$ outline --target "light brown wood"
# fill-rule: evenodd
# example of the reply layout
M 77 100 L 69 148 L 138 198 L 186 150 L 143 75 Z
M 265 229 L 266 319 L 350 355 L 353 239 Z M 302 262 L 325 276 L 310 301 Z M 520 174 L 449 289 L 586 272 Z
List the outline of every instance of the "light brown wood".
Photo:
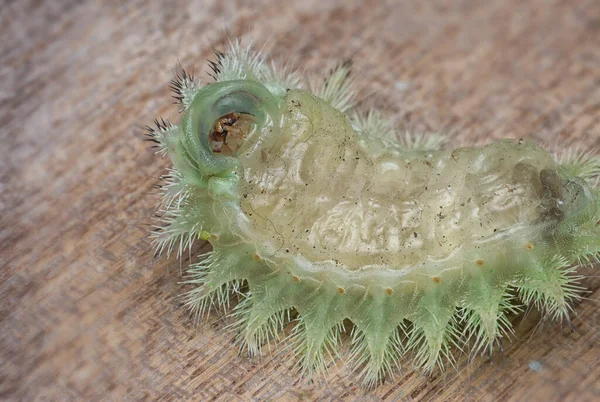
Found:
M 140 128 L 158 116 L 177 118 L 167 86 L 177 62 L 205 77 L 212 46 L 222 47 L 228 35 L 268 47 L 275 59 L 293 58 L 295 64 L 308 72 L 324 72 L 338 60 L 352 56 L 363 107 L 377 106 L 394 115 L 401 128 L 448 133 L 452 143 L 483 142 L 502 137 L 528 137 L 559 150 L 571 144 L 600 148 L 600 1 L 588 0 L 570 2 L 549 0 L 486 2 L 343 2 L 304 0 L 293 6 L 286 2 L 175 1 L 81 2 L 18 0 L 0 6 L 0 267 L 0 398 L 15 400 L 137 400 L 141 399 L 234 400 L 600 400 L 600 282 L 597 277 L 585 280 L 589 299 L 576 306 L 572 333 L 565 325 L 545 324 L 534 331 L 539 316 L 533 312 L 517 326 L 517 339 L 505 345 L 504 356 L 496 355 L 492 364 L 485 357 L 442 376 L 424 377 L 407 366 L 392 380 L 373 391 L 364 392 L 340 362 L 332 366 L 328 384 L 315 385 L 300 380 L 281 344 L 260 360 L 252 361 L 232 347 L 233 335 L 223 329 L 228 323 L 215 314 L 196 328 L 177 297 L 182 293 L 180 263 L 172 257 L 154 260 L 147 232 L 159 196 L 153 188 L 169 162 L 154 155 L 140 139 Z M 203 246 L 198 243 L 191 253 L 196 256 Z M 586 269 L 584 273 L 598 276 L 598 270 Z

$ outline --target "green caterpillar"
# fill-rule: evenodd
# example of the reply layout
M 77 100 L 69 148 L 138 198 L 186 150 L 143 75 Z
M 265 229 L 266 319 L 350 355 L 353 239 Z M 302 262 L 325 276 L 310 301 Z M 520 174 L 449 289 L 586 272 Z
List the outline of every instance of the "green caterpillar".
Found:
M 328 364 L 325 356 L 336 354 L 341 332 L 352 322 L 352 350 L 349 363 L 369 387 L 394 374 L 401 359 L 409 358 L 425 372 L 454 363 L 453 349 L 489 353 L 513 332 L 508 315 L 520 312 L 523 307 L 535 306 L 551 319 L 568 321 L 572 303 L 582 297 L 575 266 L 600 260 L 600 193 L 597 184 L 600 171 L 600 159 L 589 152 L 572 151 L 557 159 L 527 140 L 503 140 L 481 147 L 442 149 L 440 136 L 397 136 L 385 119 L 375 110 L 363 115 L 355 112 L 348 63 L 339 65 L 319 84 L 304 90 L 296 74 L 268 66 L 260 55 L 233 42 L 226 54 L 220 53 L 212 64 L 215 82 L 203 86 L 183 71 L 171 83 L 183 111 L 178 127 L 162 119 L 148 134 L 162 155 L 168 155 L 174 166 L 164 178 L 161 220 L 154 234 L 158 252 L 177 250 L 179 255 L 196 240 L 208 240 L 214 248 L 189 267 L 187 283 L 195 286 L 184 296 L 193 313 L 200 318 L 212 305 L 228 306 L 232 292 L 241 296 L 241 301 L 229 311 L 240 343 L 253 356 L 278 335 L 287 321 L 296 320 L 290 341 L 304 374 L 322 373 Z

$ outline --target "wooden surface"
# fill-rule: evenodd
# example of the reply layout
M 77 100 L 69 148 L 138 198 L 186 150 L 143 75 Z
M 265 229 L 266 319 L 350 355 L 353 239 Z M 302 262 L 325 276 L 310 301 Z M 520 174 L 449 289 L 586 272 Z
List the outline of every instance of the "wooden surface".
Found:
M 216 313 L 196 328 L 181 305 L 180 264 L 173 257 L 153 260 L 147 230 L 159 196 L 153 188 L 168 162 L 155 156 L 139 138 L 139 128 L 158 116 L 178 118 L 167 87 L 177 62 L 205 77 L 211 44 L 221 48 L 228 34 L 268 47 L 276 60 L 292 57 L 294 64 L 309 72 L 324 72 L 338 60 L 352 56 L 363 106 L 377 106 L 394 115 L 399 125 L 413 130 L 447 132 L 453 143 L 483 142 L 502 137 L 527 137 L 559 149 L 573 143 L 600 147 L 600 1 L 582 1 L 416 2 L 360 3 L 352 0 L 341 6 L 326 0 L 304 0 L 295 6 L 268 0 L 251 5 L 228 1 L 117 2 L 39 1 L 20 0 L 4 2 L 0 8 L 0 321 L 0 398 L 14 400 L 165 400 L 178 399 L 201 400 L 600 400 L 600 279 L 586 279 L 589 299 L 577 305 L 573 333 L 560 324 L 545 324 L 535 329 L 538 316 L 534 311 L 524 320 L 517 319 L 517 336 L 492 363 L 483 358 L 446 374 L 427 378 L 406 367 L 393 380 L 371 392 L 362 391 L 341 363 L 332 366 L 327 384 L 312 384 L 299 379 L 282 347 L 254 362 L 231 347 L 233 336 L 223 329 L 228 323 Z

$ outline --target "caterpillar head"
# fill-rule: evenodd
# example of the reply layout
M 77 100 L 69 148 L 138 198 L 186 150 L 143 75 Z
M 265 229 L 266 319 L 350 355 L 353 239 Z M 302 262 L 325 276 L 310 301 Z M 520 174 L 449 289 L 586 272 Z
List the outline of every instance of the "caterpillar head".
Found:
M 288 228 L 266 224 L 255 217 L 262 215 L 259 204 L 274 205 L 281 196 L 281 185 L 292 177 L 294 190 L 288 197 L 310 201 L 332 182 L 339 183 L 334 172 L 342 166 L 343 155 L 348 154 L 348 160 L 356 158 L 349 153 L 356 153 L 357 135 L 346 116 L 326 101 L 306 91 L 281 87 L 251 79 L 244 79 L 212 83 L 196 91 L 183 112 L 179 126 L 165 132 L 166 149 L 185 188 L 199 195 L 204 192 L 206 202 L 213 203 L 215 209 L 240 207 L 233 216 L 241 217 L 227 230 L 215 222 L 223 219 L 208 219 L 204 228 L 221 240 L 236 237 L 257 237 L 257 231 L 267 238 L 276 238 L 267 242 L 269 253 L 281 247 L 281 239 Z M 310 161 L 300 166 L 294 166 L 297 154 L 305 151 Z M 215 216 L 222 216 L 222 212 L 215 212 Z M 280 211 L 289 216 L 289 211 Z
M 172 133 L 169 154 L 174 161 L 188 167 L 184 170 L 191 173 L 190 169 L 197 170 L 199 174 L 206 176 L 220 175 L 233 169 L 239 164 L 235 157 L 255 145 L 259 139 L 264 141 L 263 128 L 278 121 L 280 101 L 270 93 L 267 88 L 257 81 L 245 80 L 235 80 L 210 84 L 198 91 L 190 104 L 183 113 L 179 129 Z

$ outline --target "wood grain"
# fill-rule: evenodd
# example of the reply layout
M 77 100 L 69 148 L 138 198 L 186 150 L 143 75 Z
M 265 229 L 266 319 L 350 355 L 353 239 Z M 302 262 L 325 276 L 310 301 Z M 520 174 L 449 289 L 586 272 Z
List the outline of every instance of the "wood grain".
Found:
M 6 1 L 0 8 L 0 284 L 0 398 L 12 400 L 382 400 L 600 400 L 600 282 L 597 277 L 584 281 L 591 293 L 576 308 L 572 331 L 558 324 L 545 323 L 536 329 L 539 316 L 534 312 L 517 321 L 517 337 L 491 362 L 483 358 L 444 375 L 424 377 L 407 366 L 393 379 L 370 393 L 359 389 L 355 378 L 338 362 L 332 365 L 327 384 L 312 384 L 299 379 L 289 357 L 279 346 L 260 360 L 250 360 L 232 347 L 233 336 L 223 329 L 228 323 L 216 313 L 196 327 L 181 305 L 181 264 L 173 258 L 154 259 L 146 233 L 159 196 L 153 188 L 169 162 L 154 155 L 139 138 L 139 128 L 158 116 L 177 118 L 167 86 L 178 60 L 205 78 L 212 45 L 222 47 L 228 35 L 268 47 L 273 59 L 288 60 L 307 72 L 324 72 L 340 59 L 353 57 L 362 106 L 382 108 L 394 116 L 400 128 L 449 134 L 452 143 L 483 142 L 502 137 L 528 137 L 559 150 L 571 144 L 600 148 L 600 2 L 546 0 L 489 2 L 467 1 L 443 2 L 376 2 L 305 0 L 293 6 L 283 1 L 127 1 L 18 1 Z M 196 255 L 204 245 L 197 244 L 191 254 Z

